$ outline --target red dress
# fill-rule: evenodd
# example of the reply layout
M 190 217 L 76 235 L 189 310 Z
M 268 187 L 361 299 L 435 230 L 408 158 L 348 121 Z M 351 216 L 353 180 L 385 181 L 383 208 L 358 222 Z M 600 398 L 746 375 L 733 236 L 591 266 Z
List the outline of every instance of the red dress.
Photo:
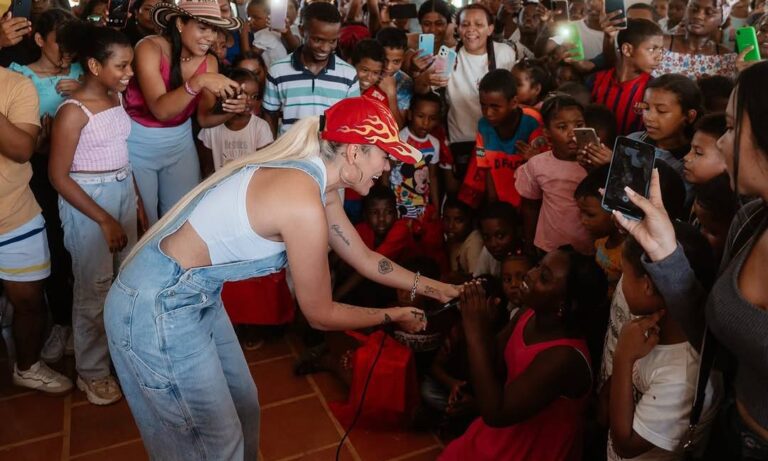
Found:
M 493 428 L 486 425 L 481 418 L 476 419 L 462 436 L 450 443 L 438 459 L 442 461 L 519 461 L 568 461 L 581 459 L 581 439 L 584 422 L 584 417 L 589 391 L 583 397 L 576 399 L 561 397 L 551 403 L 537 414 L 523 422 L 502 428 Z M 528 309 L 520 318 L 506 346 L 504 354 L 507 367 L 507 384 L 522 374 L 540 352 L 556 346 L 566 346 L 573 347 L 589 360 L 589 353 L 585 341 L 576 339 L 562 339 L 529 345 L 524 344 L 523 331 L 534 312 Z

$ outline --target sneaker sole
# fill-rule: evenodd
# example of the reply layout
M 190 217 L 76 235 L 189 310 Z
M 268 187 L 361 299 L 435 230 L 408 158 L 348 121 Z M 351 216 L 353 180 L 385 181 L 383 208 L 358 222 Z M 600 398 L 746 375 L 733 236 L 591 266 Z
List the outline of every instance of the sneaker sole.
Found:
M 99 406 L 105 406 L 113 404 L 121 400 L 123 395 L 121 394 L 113 400 L 105 399 L 101 398 L 93 394 L 88 388 L 88 387 L 78 375 L 76 383 L 78 389 L 85 393 L 88 401 L 92 404 Z
M 60 396 L 68 394 L 72 391 L 72 387 L 68 388 L 64 390 L 56 391 L 45 390 L 44 388 L 39 387 L 35 387 L 31 385 L 27 385 L 19 382 L 14 378 L 13 383 L 15 386 L 37 391 L 50 396 Z
M 40 359 L 49 364 L 53 364 L 59 361 L 63 358 L 65 352 L 61 352 L 63 353 L 59 354 L 55 357 L 50 357 L 44 356 L 41 352 Z

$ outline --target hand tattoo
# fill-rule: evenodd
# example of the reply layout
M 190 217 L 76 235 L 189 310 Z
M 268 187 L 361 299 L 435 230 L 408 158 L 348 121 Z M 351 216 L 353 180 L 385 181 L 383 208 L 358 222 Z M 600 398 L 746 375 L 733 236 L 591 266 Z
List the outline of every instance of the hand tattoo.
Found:
M 425 315 L 423 312 L 415 310 L 412 310 L 411 313 L 416 320 L 420 321 L 424 321 L 425 319 Z
M 387 274 L 393 271 L 393 265 L 388 259 L 384 258 L 378 262 L 378 272 L 381 274 Z
M 336 224 L 335 224 L 331 226 L 331 228 L 336 235 L 348 246 L 350 246 L 350 241 L 346 238 L 341 230 L 340 226 Z
M 384 319 L 381 324 L 386 326 L 387 325 L 393 322 L 390 316 L 386 313 L 384 315 Z
M 424 288 L 424 294 L 428 296 L 437 295 L 439 294 L 439 291 L 433 287 L 426 285 Z

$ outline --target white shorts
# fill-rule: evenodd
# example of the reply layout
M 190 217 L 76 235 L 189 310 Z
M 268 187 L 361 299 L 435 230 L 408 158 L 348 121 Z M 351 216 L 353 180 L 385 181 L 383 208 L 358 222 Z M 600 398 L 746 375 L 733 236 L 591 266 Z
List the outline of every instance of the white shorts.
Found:
M 0 279 L 19 282 L 27 282 L 43 280 L 50 275 L 50 255 L 45 228 L 45 221 L 41 213 L 21 226 L 5 234 L 0 234 Z

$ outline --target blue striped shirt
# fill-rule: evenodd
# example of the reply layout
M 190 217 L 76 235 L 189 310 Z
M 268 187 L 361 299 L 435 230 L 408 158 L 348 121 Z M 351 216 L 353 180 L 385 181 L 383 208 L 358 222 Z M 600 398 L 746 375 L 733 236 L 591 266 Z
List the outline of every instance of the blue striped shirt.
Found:
M 262 106 L 263 110 L 275 113 L 282 112 L 282 124 L 279 135 L 288 130 L 292 124 L 305 117 L 322 115 L 326 109 L 342 99 L 361 95 L 355 68 L 334 55 L 330 56 L 326 67 L 317 75 L 308 70 L 301 61 L 302 46 L 285 58 L 274 62 L 270 67 Z

